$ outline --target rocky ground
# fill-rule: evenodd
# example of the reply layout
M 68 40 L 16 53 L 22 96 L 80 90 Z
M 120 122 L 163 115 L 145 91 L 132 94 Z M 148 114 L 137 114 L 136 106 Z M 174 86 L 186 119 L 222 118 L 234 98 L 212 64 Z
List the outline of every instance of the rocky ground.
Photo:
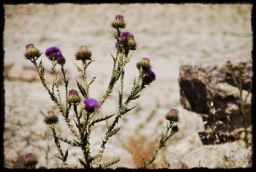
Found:
M 154 141 L 159 137 L 166 124 L 164 116 L 172 107 L 179 110 L 181 119 L 178 125 L 181 130 L 169 140 L 166 148 L 160 152 L 152 168 L 189 168 L 197 166 L 203 166 L 211 168 L 222 167 L 226 168 L 239 167 L 247 167 L 251 165 L 247 160 L 251 149 L 243 149 L 243 142 L 225 143 L 236 145 L 241 148 L 226 154 L 222 162 L 217 162 L 212 165 L 211 161 L 198 163 L 191 164 L 188 160 L 189 156 L 200 157 L 192 152 L 205 152 L 197 132 L 204 130 L 201 117 L 197 114 L 188 111 L 182 108 L 179 101 L 179 88 L 178 81 L 180 64 L 206 64 L 225 63 L 227 59 L 233 59 L 250 58 L 252 47 L 251 12 L 252 5 L 239 4 L 215 5 L 191 4 L 180 5 L 168 4 L 131 4 L 121 5 L 117 4 L 85 5 L 63 4 L 48 5 L 38 4 L 25 4 L 23 5 L 4 5 L 5 13 L 4 43 L 5 57 L 5 123 L 4 145 L 5 167 L 10 168 L 21 168 L 21 160 L 23 155 L 28 152 L 34 152 L 39 157 L 39 166 L 44 166 L 48 168 L 62 167 L 62 165 L 54 156 L 57 152 L 49 129 L 43 122 L 43 114 L 55 107 L 46 91 L 36 77 L 32 64 L 24 58 L 25 47 L 28 43 L 32 43 L 43 52 L 50 46 L 58 46 L 67 60 L 65 66 L 68 71 L 70 80 L 69 89 L 76 88 L 75 78 L 79 78 L 79 74 L 74 67 L 74 55 L 80 45 L 85 45 L 92 51 L 95 62 L 88 68 L 88 78 L 97 77 L 90 91 L 91 97 L 100 99 L 107 87 L 108 79 L 111 75 L 112 61 L 110 54 L 115 52 L 114 44 L 115 40 L 113 36 L 114 32 L 110 25 L 116 14 L 121 14 L 125 17 L 126 29 L 133 33 L 138 44 L 137 50 L 132 52 L 133 55 L 130 62 L 126 67 L 124 92 L 126 96 L 131 88 L 134 77 L 139 75 L 135 64 L 143 57 L 150 58 L 153 69 L 156 74 L 156 81 L 151 84 L 133 104 L 139 106 L 127 115 L 119 124 L 122 128 L 118 135 L 112 138 L 108 144 L 105 156 L 105 161 L 116 157 L 122 157 L 121 161 L 112 168 L 119 167 L 138 168 L 141 164 L 141 156 L 133 152 L 138 152 L 144 156 L 149 156 L 156 145 Z M 110 114 L 116 111 L 117 89 L 107 101 L 99 113 Z M 99 150 L 99 145 L 103 132 L 103 126 L 94 128 L 94 133 L 91 142 L 93 153 Z M 79 163 L 76 158 L 80 155 L 79 149 L 70 148 L 69 167 L 74 167 Z M 60 125 L 58 129 L 67 137 L 72 137 L 64 125 Z M 40 57 L 48 70 L 50 70 L 50 63 L 44 55 Z M 243 156 L 241 164 L 234 163 L 237 155 Z M 148 116 L 153 113 L 153 117 L 150 121 L 145 122 Z M 50 74 L 46 80 L 51 81 Z M 219 149 L 214 145 L 212 149 Z M 202 157 L 210 152 L 200 155 Z

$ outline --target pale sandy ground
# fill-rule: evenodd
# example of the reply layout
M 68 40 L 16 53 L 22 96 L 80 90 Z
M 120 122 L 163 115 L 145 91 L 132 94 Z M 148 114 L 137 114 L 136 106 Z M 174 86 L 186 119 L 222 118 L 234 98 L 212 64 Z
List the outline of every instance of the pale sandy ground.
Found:
M 106 89 L 111 72 L 112 60 L 110 53 L 115 53 L 114 45 L 115 41 L 113 37 L 114 31 L 110 26 L 116 14 L 123 14 L 127 26 L 126 30 L 133 32 L 138 45 L 137 50 L 132 52 L 133 55 L 130 62 L 126 67 L 125 84 L 125 93 L 128 94 L 135 76 L 139 76 L 135 66 L 137 61 L 144 57 L 149 57 L 156 75 L 156 81 L 143 91 L 141 98 L 130 105 L 138 105 L 139 109 L 132 112 L 125 118 L 127 122 L 119 122 L 123 127 L 118 138 L 125 140 L 126 136 L 133 135 L 136 127 L 145 120 L 150 113 L 155 109 L 155 115 L 152 121 L 136 135 L 142 135 L 149 139 L 155 139 L 161 132 L 164 126 L 157 123 L 165 125 L 164 116 L 171 108 L 177 108 L 182 112 L 186 113 L 179 104 L 179 96 L 178 77 L 180 64 L 189 63 L 194 64 L 198 62 L 206 65 L 225 62 L 222 57 L 236 59 L 249 58 L 252 47 L 251 12 L 252 5 L 230 5 L 214 5 L 192 4 L 179 5 L 169 4 L 139 4 L 121 5 L 117 4 L 85 5 L 63 4 L 50 5 L 36 4 L 26 4 L 22 5 L 5 5 L 5 20 L 4 41 L 5 63 L 15 62 L 15 74 L 18 75 L 22 66 L 32 66 L 29 61 L 24 59 L 25 45 L 32 43 L 43 52 L 50 46 L 58 46 L 67 60 L 66 67 L 70 73 L 71 79 L 69 89 L 76 87 L 74 78 L 78 76 L 73 64 L 75 53 L 80 45 L 86 45 L 92 51 L 95 61 L 88 69 L 88 78 L 97 77 L 90 91 L 90 96 L 99 100 Z M 50 167 L 56 167 L 57 160 L 53 156 L 56 152 L 49 130 L 43 123 L 43 116 L 40 111 L 46 112 L 54 107 L 42 85 L 38 82 L 5 81 L 5 99 L 6 103 L 5 112 L 6 127 L 5 140 L 5 152 L 6 166 L 10 168 L 17 167 L 16 160 L 27 152 L 35 152 L 40 158 L 40 165 Z M 201 123 L 188 121 L 189 117 L 184 117 L 183 130 L 180 134 L 173 138 L 173 144 L 186 133 L 202 129 Z M 110 114 L 115 112 L 117 107 L 117 89 L 101 109 L 100 114 Z M 43 54 L 40 58 L 49 69 L 51 64 Z M 92 140 L 95 150 L 99 149 L 99 139 Z M 122 147 L 115 137 L 110 145 Z M 95 128 L 95 132 L 102 136 L 101 128 Z M 60 127 L 64 135 L 69 136 L 64 127 Z M 49 152 L 49 161 L 45 160 Z M 69 155 L 77 155 L 75 151 Z M 130 168 L 134 167 L 131 162 Z M 42 136 L 46 138 L 43 142 Z M 46 145 L 50 145 L 48 150 Z

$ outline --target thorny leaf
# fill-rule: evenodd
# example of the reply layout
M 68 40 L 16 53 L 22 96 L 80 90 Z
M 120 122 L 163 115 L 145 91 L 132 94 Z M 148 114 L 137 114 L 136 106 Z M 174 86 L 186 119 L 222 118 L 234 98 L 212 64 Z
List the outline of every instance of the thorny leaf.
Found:
M 78 158 L 80 163 L 80 164 L 84 166 L 85 169 L 87 165 L 86 164 L 82 159 Z
M 90 125 L 92 125 L 93 127 L 94 124 L 108 119 L 115 115 L 116 114 L 111 114 L 113 115 L 108 115 L 104 117 L 96 119 L 93 120 Z
M 79 72 L 82 73 L 83 73 L 83 71 L 75 62 L 74 64 Z
M 64 160 L 66 162 L 68 155 L 68 149 L 67 149 L 63 158 L 63 162 Z
M 41 60 L 38 67 L 39 74 L 43 76 L 44 74 L 44 67 L 42 63 L 42 60 Z
M 90 81 L 88 85 L 91 85 L 94 81 L 96 78 L 97 77 L 93 77 L 91 81 Z
M 101 168 L 103 168 L 103 169 L 108 167 L 114 164 L 115 164 L 121 160 L 119 159 L 117 159 L 106 163 L 102 165 L 101 166 L 100 164 Z
M 77 85 L 80 91 L 84 98 L 88 97 L 87 96 L 87 94 L 85 88 L 76 80 L 77 81 Z
M 62 157 L 58 156 L 60 155 L 55 155 L 55 157 L 62 161 L 63 161 Z
M 111 131 L 108 135 L 108 137 L 110 137 L 117 133 L 121 128 L 122 127 L 117 127 L 117 128 Z

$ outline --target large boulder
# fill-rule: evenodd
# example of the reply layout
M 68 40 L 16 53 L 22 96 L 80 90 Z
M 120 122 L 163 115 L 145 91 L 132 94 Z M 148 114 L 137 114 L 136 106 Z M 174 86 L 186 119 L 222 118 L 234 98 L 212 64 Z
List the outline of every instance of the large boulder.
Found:
M 179 78 L 180 94 L 180 102 L 184 109 L 195 112 L 202 116 L 205 126 L 205 130 L 212 131 L 213 137 L 210 142 L 208 136 L 208 141 L 202 140 L 204 144 L 220 143 L 224 143 L 228 141 L 233 141 L 239 139 L 234 132 L 236 130 L 244 127 L 241 118 L 239 107 L 236 103 L 239 98 L 239 91 L 232 77 L 230 70 L 226 67 L 226 63 L 222 61 L 222 64 L 209 65 L 182 65 L 180 68 Z M 244 106 L 245 119 L 247 128 L 251 126 L 251 101 L 250 88 L 252 84 L 252 60 L 246 60 L 242 62 L 245 67 L 239 76 L 239 70 L 234 66 L 238 63 L 234 63 L 232 69 L 235 74 L 235 78 L 238 79 L 241 75 L 242 89 L 242 97 L 244 98 L 248 95 L 247 99 Z M 201 138 L 207 137 L 207 132 L 200 132 Z M 219 137 L 214 137 L 216 133 Z
M 245 143 L 241 140 L 233 142 L 220 145 L 210 145 L 199 147 L 186 154 L 181 160 L 182 163 L 188 168 L 206 167 L 207 168 L 251 168 L 252 166 L 252 148 L 251 146 L 247 148 L 246 149 Z

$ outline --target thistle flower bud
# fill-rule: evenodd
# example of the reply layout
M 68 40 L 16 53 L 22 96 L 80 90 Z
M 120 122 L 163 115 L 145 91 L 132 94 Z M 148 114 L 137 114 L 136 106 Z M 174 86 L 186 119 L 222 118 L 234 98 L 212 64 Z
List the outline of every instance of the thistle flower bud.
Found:
M 91 113 L 95 111 L 96 108 L 97 110 L 100 106 L 97 100 L 92 98 L 88 98 L 83 101 L 83 102 L 85 105 L 85 110 L 89 113 Z
M 124 21 L 124 19 L 122 15 L 116 15 L 115 19 L 116 20 L 111 23 L 111 27 L 115 28 L 113 29 L 125 28 L 125 24 L 126 25 Z
M 131 34 L 127 36 L 127 46 L 128 46 L 130 50 L 136 50 L 137 44 L 135 40 L 134 41 L 134 36 Z
M 229 59 L 226 63 L 226 67 L 231 68 L 233 65 Z
M 80 46 L 75 56 L 76 60 L 80 60 L 84 61 L 87 60 L 91 60 L 92 52 L 91 54 L 91 50 L 90 52 L 86 46 Z
M 67 102 L 70 103 L 79 103 L 81 100 L 80 96 L 79 96 L 77 91 L 73 89 L 72 88 L 69 92 L 69 94 L 67 98 Z
M 242 62 L 240 62 L 235 66 L 239 69 L 244 69 L 245 67 L 244 63 Z
M 66 60 L 60 52 L 58 52 L 57 55 L 58 56 L 57 61 L 58 64 L 63 65 L 65 64 Z
M 179 120 L 178 112 L 179 114 L 178 110 L 174 109 L 172 109 L 165 115 L 167 116 L 165 116 L 168 121 L 173 122 L 178 122 Z
M 38 161 L 35 155 L 31 153 L 26 153 L 28 154 L 25 154 L 24 158 L 25 162 L 24 160 L 24 166 L 27 167 L 35 167 L 35 166 L 38 162 Z
M 154 72 L 150 69 L 151 70 L 143 71 L 142 76 L 142 81 L 143 85 L 148 85 L 155 80 L 156 76 Z
M 48 58 L 49 60 L 53 61 L 57 60 L 58 56 L 58 54 L 61 54 L 61 52 L 59 48 L 54 46 L 53 47 L 49 47 L 45 52 L 45 54 Z
M 178 132 L 179 129 L 177 125 L 174 125 L 172 128 L 173 133 L 174 132 Z
M 150 60 L 149 58 L 143 58 L 138 62 L 137 62 L 136 66 L 139 71 L 142 67 L 143 72 L 144 71 L 146 71 L 151 69 Z
M 41 55 L 42 53 L 36 48 L 35 48 L 34 44 L 30 44 L 26 45 L 26 51 L 24 55 L 26 59 L 30 60 L 34 59 L 34 60 L 38 59 Z
M 48 111 L 48 112 L 44 119 L 44 122 L 49 125 L 56 124 L 57 123 L 59 119 L 57 115 L 52 111 Z

